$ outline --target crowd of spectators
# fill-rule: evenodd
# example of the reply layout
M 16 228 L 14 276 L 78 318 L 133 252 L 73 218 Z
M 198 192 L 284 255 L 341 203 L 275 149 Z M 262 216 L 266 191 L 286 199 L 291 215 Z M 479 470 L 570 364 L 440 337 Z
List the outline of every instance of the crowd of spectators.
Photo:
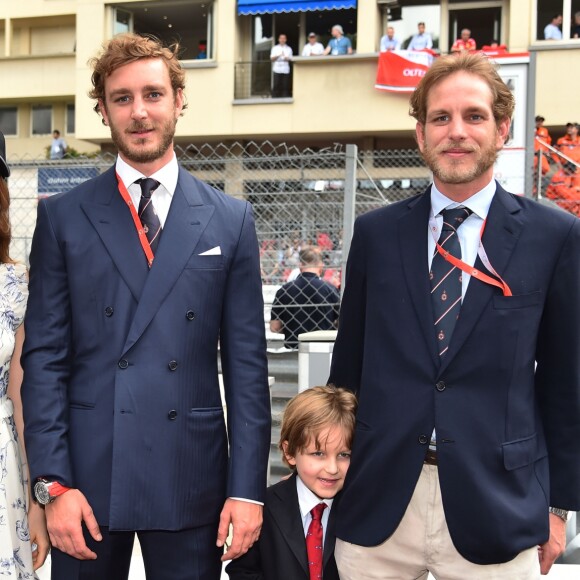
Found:
M 545 192 L 545 197 L 549 198 L 562 208 L 580 217 L 580 138 L 579 134 L 580 124 L 573 122 L 567 122 L 566 127 L 566 134 L 556 140 L 554 147 L 557 151 L 553 153 L 550 147 L 552 139 L 547 129 L 544 125 L 545 118 L 539 114 L 535 119 L 536 126 L 535 131 L 535 153 L 534 168 L 536 172 L 541 171 L 543 188 Z

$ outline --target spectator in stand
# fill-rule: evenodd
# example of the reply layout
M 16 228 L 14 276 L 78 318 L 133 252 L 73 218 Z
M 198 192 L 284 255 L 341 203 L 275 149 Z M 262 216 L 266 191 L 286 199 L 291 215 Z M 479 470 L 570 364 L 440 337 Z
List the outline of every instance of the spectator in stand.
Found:
M 580 11 L 579 11 L 574 14 L 574 22 L 571 29 L 571 38 L 580 38 Z
M 290 91 L 290 61 L 292 60 L 293 52 L 291 48 L 287 44 L 287 38 L 285 34 L 280 34 L 278 40 L 278 44 L 274 46 L 271 50 L 270 58 L 272 63 L 273 77 L 273 83 L 272 98 L 287 98 L 291 96 Z
M 337 24 L 332 27 L 331 33 L 333 38 L 330 41 L 324 52 L 325 55 L 330 54 L 334 56 L 339 55 L 351 55 L 353 52 L 352 45 L 350 39 L 344 36 L 344 32 L 342 26 Z
M 578 123 L 569 122 L 566 125 L 567 134 L 557 140 L 556 147 L 559 151 L 575 162 L 580 163 L 580 146 L 579 127 Z M 556 159 L 561 163 L 566 160 Z
M 579 217 L 580 217 L 580 170 L 572 162 L 565 162 L 561 168 L 554 175 L 549 185 L 546 190 L 546 197 L 553 200 L 563 209 L 570 212 Z
M 281 257 L 276 247 L 276 241 L 271 239 L 263 241 L 260 250 L 260 258 L 262 282 L 265 284 L 274 284 L 279 273 Z
M 386 30 L 386 35 L 382 36 L 380 43 L 380 52 L 385 52 L 395 50 L 400 50 L 401 46 L 401 42 L 395 36 L 395 30 L 392 26 L 388 26 Z
M 50 159 L 54 160 L 63 159 L 67 151 L 67 145 L 64 139 L 59 135 L 61 135 L 59 130 L 55 129 L 53 132 L 53 138 L 51 142 L 50 153 Z
M 432 49 L 433 45 L 432 38 L 430 34 L 425 32 L 425 22 L 418 22 L 418 33 L 413 36 L 408 46 L 407 45 L 407 50 L 414 50 L 418 51 L 428 49 Z
M 545 119 L 542 115 L 535 116 L 535 137 L 538 137 L 534 141 L 535 158 L 534 161 L 534 170 L 537 170 L 538 158 L 540 149 L 543 153 L 542 156 L 542 174 L 544 175 L 549 172 L 550 166 L 548 157 L 549 151 L 545 144 L 551 145 L 552 140 L 547 129 L 543 125 Z
M 305 45 L 302 52 L 302 57 L 317 56 L 322 56 L 324 53 L 324 47 L 318 40 L 317 33 L 311 32 L 308 36 L 308 41 Z
M 296 279 L 283 285 L 276 293 L 272 308 L 270 326 L 271 331 L 277 333 L 283 332 L 285 337 L 284 344 L 286 348 L 293 349 L 298 348 L 298 334 L 319 330 L 330 330 L 336 328 L 339 312 L 340 297 L 336 288 L 320 278 L 324 267 L 320 249 L 315 246 L 306 246 L 300 252 L 300 274 Z
M 552 19 L 550 23 L 545 27 L 544 32 L 544 40 L 562 40 L 563 36 L 562 35 L 561 27 L 563 19 L 561 14 L 556 14 Z
M 199 60 L 207 59 L 207 40 L 201 40 L 198 45 L 198 54 L 195 58 Z
M 451 50 L 452 53 L 458 53 L 468 51 L 472 51 L 476 50 L 476 44 L 475 40 L 471 36 L 471 30 L 466 28 L 461 30 L 461 36 L 453 44 Z

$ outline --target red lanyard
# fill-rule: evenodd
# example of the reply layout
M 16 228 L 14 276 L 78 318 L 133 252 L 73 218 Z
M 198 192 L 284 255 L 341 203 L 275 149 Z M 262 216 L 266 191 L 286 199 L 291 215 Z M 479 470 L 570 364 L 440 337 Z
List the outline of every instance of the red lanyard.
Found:
M 119 191 L 123 199 L 128 206 L 132 216 L 139 238 L 141 245 L 146 257 L 149 268 L 151 268 L 154 258 L 153 253 L 140 219 L 137 212 L 130 195 L 122 180 L 118 174 L 116 174 L 117 178 Z
M 486 253 L 482 242 L 482 238 L 485 228 L 487 220 L 484 220 L 480 233 L 478 251 L 478 255 L 488 271 L 493 274 L 496 278 L 494 278 L 457 258 L 445 250 L 438 242 L 436 236 L 439 229 L 433 216 L 431 216 L 430 223 L 430 229 L 435 240 L 437 250 L 444 259 L 467 274 L 483 282 L 497 287 L 501 289 L 504 296 L 512 296 L 512 292 L 508 285 L 495 270 L 492 266 Z

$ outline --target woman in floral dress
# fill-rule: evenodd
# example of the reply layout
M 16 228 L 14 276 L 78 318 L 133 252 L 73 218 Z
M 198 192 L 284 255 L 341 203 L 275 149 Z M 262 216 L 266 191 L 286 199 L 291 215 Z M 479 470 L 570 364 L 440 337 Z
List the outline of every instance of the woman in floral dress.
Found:
M 28 294 L 26 269 L 24 265 L 13 263 L 8 254 L 10 239 L 9 208 L 9 197 L 6 179 L 10 174 L 6 163 L 4 136 L 0 132 L 0 578 L 19 580 L 36 579 L 35 569 L 41 566 L 48 554 L 49 542 L 42 508 L 33 502 L 29 505 L 28 478 L 23 440 L 23 423 L 20 390 L 22 379 L 20 356 L 24 337 L 23 322 Z

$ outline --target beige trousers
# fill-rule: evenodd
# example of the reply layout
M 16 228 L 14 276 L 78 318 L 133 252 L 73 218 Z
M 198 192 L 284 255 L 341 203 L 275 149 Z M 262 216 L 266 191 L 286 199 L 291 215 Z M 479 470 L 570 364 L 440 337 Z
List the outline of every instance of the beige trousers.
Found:
M 430 571 L 437 580 L 533 580 L 540 578 L 540 567 L 537 547 L 533 547 L 521 553 L 511 561 L 503 564 L 481 565 L 472 563 L 462 557 L 454 547 L 447 526 L 443 510 L 437 466 L 424 465 L 410 503 L 396 531 L 382 544 L 372 547 L 363 547 L 336 539 L 335 556 L 341 580 L 426 580 Z

